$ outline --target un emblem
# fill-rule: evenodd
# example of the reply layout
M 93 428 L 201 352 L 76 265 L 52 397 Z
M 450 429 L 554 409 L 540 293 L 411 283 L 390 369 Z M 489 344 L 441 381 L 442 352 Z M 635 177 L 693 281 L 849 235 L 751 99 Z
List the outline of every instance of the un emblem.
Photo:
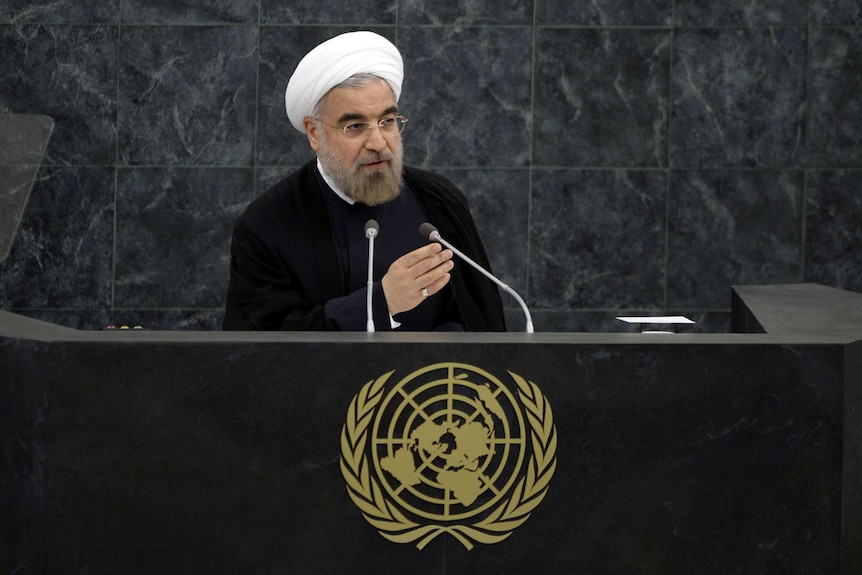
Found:
M 509 371 L 517 389 L 515 393 L 489 372 L 467 364 L 439 362 L 409 374 L 386 391 L 386 384 L 394 371 L 366 383 L 351 402 L 341 437 L 341 468 L 350 497 L 366 519 L 384 538 L 397 543 L 415 543 L 420 550 L 441 533 L 448 533 L 470 550 L 474 542 L 492 544 L 503 540 L 526 521 L 545 496 L 556 466 L 557 437 L 550 405 L 536 385 Z

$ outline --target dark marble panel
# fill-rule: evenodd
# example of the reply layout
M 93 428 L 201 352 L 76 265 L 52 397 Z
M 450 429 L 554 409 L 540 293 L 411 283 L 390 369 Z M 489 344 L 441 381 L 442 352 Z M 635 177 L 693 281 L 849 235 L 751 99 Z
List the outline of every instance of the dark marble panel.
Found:
M 120 308 L 219 308 L 224 304 L 229 271 L 229 245 L 234 221 L 253 196 L 253 174 L 251 169 L 170 169 L 142 168 L 120 170 L 118 178 L 119 183 L 116 250 L 115 307 Z
M 86 164 L 111 165 L 115 159 L 116 129 L 117 28 L 112 26 L 54 26 L 27 25 L 15 27 L 0 25 L 0 51 L 3 55 L 0 69 L 0 112 L 47 115 L 55 121 L 53 136 L 43 163 L 65 165 Z
M 66 309 L 56 309 L 48 308 L 15 310 L 16 313 L 53 324 L 80 330 L 98 330 L 103 329 L 112 324 L 110 309 L 106 306 L 105 308 L 96 310 Z
M 809 8 L 809 0 L 725 0 L 721 2 L 705 2 L 701 0 L 675 0 L 675 25 L 684 27 L 757 26 L 779 25 L 784 26 L 806 26 Z
M 260 53 L 259 76 L 257 82 L 257 163 L 261 165 L 301 165 L 314 157 L 314 152 L 310 149 L 306 135 L 297 131 L 290 123 L 286 114 L 284 93 L 288 82 L 299 61 L 312 49 L 325 40 L 353 29 L 341 27 L 262 27 L 260 33 Z M 394 41 L 394 32 L 379 28 L 374 31 Z
M 723 167 L 798 167 L 804 160 L 806 33 L 804 29 L 771 29 L 710 29 L 680 30 L 675 34 L 672 76 L 672 104 L 670 134 L 670 165 L 674 167 L 708 168 Z
M 534 174 L 530 232 L 530 264 L 529 303 L 542 308 L 575 309 L 579 308 L 660 307 L 663 302 L 664 279 L 666 178 L 661 171 L 598 170 L 594 171 L 539 171 Z
M 537 7 L 537 23 L 548 25 L 611 26 L 670 26 L 673 4 L 671 0 L 595 0 L 588 2 L 573 2 L 569 0 L 535 0 Z
M 406 157 L 413 165 L 432 166 L 524 166 L 529 159 L 531 32 L 525 28 L 462 28 L 414 27 L 400 30 L 399 41 L 405 63 L 405 78 L 400 107 L 411 121 L 403 135 Z
M 55 308 L 100 309 L 110 306 L 110 290 L 114 209 L 114 169 L 77 167 L 73 168 L 43 168 L 35 182 L 28 206 L 23 216 L 8 259 L 0 265 L 0 309 L 28 308 Z
M 809 81 L 808 166 L 839 167 L 862 167 L 862 134 L 858 128 L 862 120 L 862 102 L 859 97 L 862 86 L 862 76 L 859 72 L 862 67 L 862 28 L 843 28 L 839 29 L 816 29 L 812 34 Z
M 145 310 L 129 309 L 114 309 L 110 324 L 123 331 L 121 326 L 128 326 L 131 330 L 138 326 L 144 330 L 156 330 L 169 331 L 182 330 L 205 331 L 221 330 L 224 311 L 223 307 L 207 309 L 149 309 Z
M 862 1 L 858 0 L 811 0 L 811 17 L 812 21 L 815 25 L 832 26 L 840 26 L 857 25 L 862 23 Z
M 118 20 L 120 0 L 104 0 L 85 2 L 78 0 L 4 0 L 3 6 L 0 10 L 0 23 L 11 23 L 17 25 L 31 23 L 56 24 L 115 24 Z
M 257 190 L 255 197 L 268 189 L 289 175 L 300 166 L 285 166 L 283 167 L 266 167 L 258 169 L 256 173 L 256 180 Z
M 534 97 L 534 142 L 533 163 L 544 166 L 663 166 L 667 164 L 667 116 L 670 33 L 664 31 L 634 30 L 545 29 L 538 31 Z
M 123 0 L 120 7 L 122 23 L 200 24 L 207 23 L 258 23 L 258 2 L 254 0 L 210 0 L 203 2 L 196 0 Z
M 736 284 L 792 283 L 799 281 L 801 272 L 802 206 L 803 173 L 799 171 L 673 172 L 671 179 L 668 215 L 668 305 L 673 306 L 728 308 L 730 303 L 730 287 Z
M 260 0 L 260 21 L 268 24 L 277 23 L 300 24 L 316 23 L 329 24 L 352 24 L 354 29 L 367 29 L 368 25 L 395 24 L 397 12 L 397 0 L 366 0 L 361 3 L 343 2 L 320 2 L 314 1 L 286 2 L 282 0 Z
M 432 2 L 425 0 L 401 0 L 398 11 L 398 21 L 400 25 L 470 25 L 483 24 L 522 25 L 533 24 L 533 2 L 525 2 L 521 0 L 436 0 Z
M 615 319 L 620 313 L 616 310 L 587 311 L 575 310 L 561 310 L 557 311 L 545 310 L 537 310 L 532 312 L 536 332 L 558 332 L 567 333 L 582 332 L 605 333 L 626 333 L 630 331 L 629 325 Z
M 665 311 L 670 315 L 683 315 L 691 319 L 696 322 L 692 327 L 692 332 L 697 333 L 731 333 L 731 318 L 730 303 L 729 303 L 720 310 L 695 310 L 687 309 L 677 310 L 671 309 Z M 730 302 L 730 293 L 726 298 Z
M 504 316 L 506 324 L 506 330 L 509 332 L 526 332 L 526 317 L 521 307 L 510 298 L 510 301 L 504 301 Z M 531 319 L 534 325 L 534 331 L 538 331 L 535 325 L 535 315 L 531 310 Z
M 862 172 L 842 170 L 838 171 L 812 171 L 808 173 L 805 213 L 804 278 L 808 281 L 862 293 L 862 204 Z
M 250 26 L 157 26 L 153 27 L 126 27 L 123 31 L 120 50 L 118 147 L 120 160 L 124 164 L 245 165 L 252 162 L 254 142 L 257 41 L 257 28 Z
M 491 263 L 493 273 L 522 296 L 526 297 L 527 251 L 527 239 L 529 220 L 529 174 L 527 170 L 503 170 L 474 169 L 470 170 L 438 170 L 437 172 L 453 181 L 466 195 L 475 221 Z M 504 305 L 520 308 L 510 295 L 502 293 Z

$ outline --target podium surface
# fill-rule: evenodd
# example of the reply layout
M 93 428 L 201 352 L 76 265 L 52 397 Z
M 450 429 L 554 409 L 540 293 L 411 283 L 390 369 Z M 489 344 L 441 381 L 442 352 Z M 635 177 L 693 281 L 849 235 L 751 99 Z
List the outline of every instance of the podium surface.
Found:
M 802 284 L 733 288 L 733 329 L 760 333 L 702 334 L 594 334 L 264 333 L 109 331 L 81 332 L 0 311 L 0 465 L 0 570 L 19 573 L 427 573 L 849 574 L 862 572 L 862 328 L 858 321 L 862 295 Z

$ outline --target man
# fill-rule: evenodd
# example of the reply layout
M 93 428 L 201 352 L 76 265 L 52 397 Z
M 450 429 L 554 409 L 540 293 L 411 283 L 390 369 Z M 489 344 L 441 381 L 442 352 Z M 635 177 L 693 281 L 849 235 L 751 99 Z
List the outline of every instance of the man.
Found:
M 463 194 L 443 177 L 402 165 L 401 130 L 408 119 L 399 114 L 398 105 L 404 69 L 400 53 L 387 39 L 370 32 L 351 32 L 328 40 L 307 54 L 298 65 L 287 86 L 285 99 L 288 117 L 295 128 L 305 134 L 317 157 L 254 200 L 235 224 L 231 250 L 230 280 L 223 329 L 238 330 L 365 330 L 367 323 L 367 278 L 368 242 L 363 228 L 371 218 L 380 224 L 375 245 L 372 296 L 373 319 L 376 331 L 401 330 L 422 331 L 437 330 L 505 331 L 500 293 L 494 285 L 468 265 L 455 260 L 451 251 L 418 235 L 420 223 L 431 222 L 450 243 L 488 269 L 488 259 Z

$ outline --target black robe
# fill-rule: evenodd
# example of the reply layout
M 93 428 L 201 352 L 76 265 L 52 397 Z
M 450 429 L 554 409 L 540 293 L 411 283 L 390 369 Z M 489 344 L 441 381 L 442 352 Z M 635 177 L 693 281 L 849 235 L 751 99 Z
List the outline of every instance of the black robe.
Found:
M 224 322 L 224 330 L 304 330 L 365 329 L 365 323 L 332 321 L 323 311 L 328 300 L 350 296 L 337 242 L 323 193 L 333 193 L 322 180 L 316 168 L 316 161 L 311 161 L 255 199 L 235 223 L 231 249 L 230 284 L 228 290 Z M 404 167 L 405 185 L 412 190 L 428 218 L 446 240 L 489 271 L 490 264 L 464 196 L 452 183 L 440 176 L 414 168 Z M 451 320 L 460 323 L 468 331 L 505 331 L 502 304 L 497 286 L 456 256 L 448 287 L 454 301 Z M 375 321 L 378 331 L 389 330 L 388 315 L 382 318 L 378 314 L 386 306 L 380 289 L 375 289 Z

